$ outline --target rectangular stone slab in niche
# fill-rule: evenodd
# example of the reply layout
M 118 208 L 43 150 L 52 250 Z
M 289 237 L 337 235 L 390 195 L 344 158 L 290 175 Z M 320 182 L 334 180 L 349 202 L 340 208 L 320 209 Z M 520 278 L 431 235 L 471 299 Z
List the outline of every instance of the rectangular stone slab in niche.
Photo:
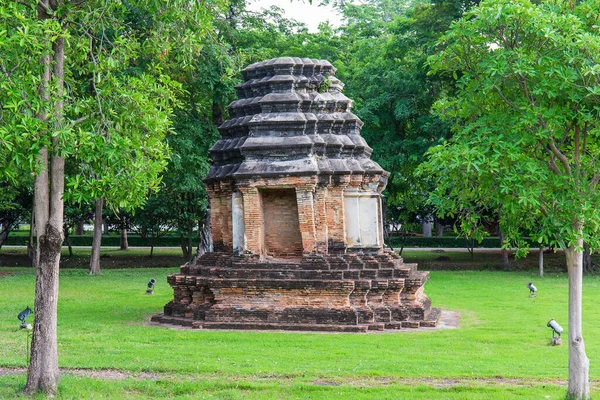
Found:
M 416 264 L 407 264 L 392 250 L 383 248 L 381 198 L 389 174 L 371 159 L 372 150 L 360 135 L 362 123 L 352 112 L 352 101 L 342 94 L 343 84 L 334 75 L 335 69 L 328 61 L 303 58 L 283 57 L 250 65 L 242 72 L 243 82 L 235 88 L 239 99 L 229 104 L 230 118 L 219 127 L 221 138 L 209 151 L 213 162 L 205 182 L 211 205 L 211 227 L 215 250 L 180 268 L 180 273 L 169 276 L 168 281 L 174 290 L 174 298 L 154 320 L 205 329 L 270 329 L 357 332 L 374 330 L 431 327 L 436 325 L 441 310 L 434 308 L 422 289 L 430 274 L 416 270 Z

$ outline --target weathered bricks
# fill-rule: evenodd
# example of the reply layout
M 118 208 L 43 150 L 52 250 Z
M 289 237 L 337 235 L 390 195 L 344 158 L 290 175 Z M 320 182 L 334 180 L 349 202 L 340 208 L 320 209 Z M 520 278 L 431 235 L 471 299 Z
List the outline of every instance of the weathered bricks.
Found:
M 182 268 L 182 272 L 194 272 L 189 275 L 178 274 L 169 276 L 168 281 L 174 288 L 174 300 L 165 306 L 164 315 L 153 319 L 167 323 L 179 323 L 184 319 L 187 327 L 192 320 L 196 327 L 206 329 L 280 329 L 289 330 L 296 326 L 297 330 L 329 330 L 362 332 L 369 330 L 393 329 L 435 326 L 439 313 L 431 308 L 431 301 L 423 293 L 422 286 L 415 286 L 427 277 L 427 273 L 414 271 L 414 266 L 405 269 L 402 263 L 390 263 L 388 258 L 394 259 L 394 255 L 387 253 L 387 258 L 355 254 L 342 257 L 323 255 L 306 257 L 295 260 L 282 258 L 269 261 L 254 257 L 236 257 L 222 253 L 207 253 L 198 260 L 197 264 L 188 268 Z M 354 265 L 371 265 L 370 269 L 327 269 L 333 265 L 345 266 L 349 262 Z M 393 273 L 399 270 L 412 271 L 409 278 L 395 278 Z M 375 268 L 374 262 L 380 262 L 386 267 L 396 264 L 396 268 Z

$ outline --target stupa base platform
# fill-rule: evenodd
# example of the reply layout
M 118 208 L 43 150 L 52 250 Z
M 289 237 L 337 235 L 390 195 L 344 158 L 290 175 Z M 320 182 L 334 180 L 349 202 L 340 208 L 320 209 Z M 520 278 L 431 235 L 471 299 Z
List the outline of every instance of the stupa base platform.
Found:
M 224 253 L 207 253 L 194 264 L 181 266 L 180 273 L 167 277 L 174 290 L 174 299 L 164 307 L 164 313 L 152 317 L 153 322 L 180 325 L 200 329 L 271 330 L 342 332 L 362 332 L 412 328 L 435 327 L 440 316 L 440 309 L 431 308 L 431 301 L 423 292 L 423 286 L 430 275 L 416 270 L 416 264 L 405 264 L 399 256 L 389 250 L 372 254 L 319 255 L 294 258 L 263 259 L 255 255 L 234 256 Z

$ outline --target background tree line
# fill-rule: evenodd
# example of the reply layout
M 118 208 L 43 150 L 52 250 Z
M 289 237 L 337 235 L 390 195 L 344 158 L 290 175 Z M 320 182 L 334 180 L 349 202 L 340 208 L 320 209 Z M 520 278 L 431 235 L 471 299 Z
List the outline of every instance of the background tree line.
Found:
M 91 222 L 99 199 L 103 199 L 102 219 L 121 232 L 133 231 L 147 237 L 161 235 L 165 229 L 177 232 L 184 257 L 188 260 L 192 257 L 207 215 L 207 199 L 202 180 L 209 167 L 208 150 L 218 137 L 217 127 L 227 118 L 227 106 L 235 97 L 234 85 L 239 82 L 239 69 L 253 62 L 272 57 L 293 56 L 327 59 L 338 68 L 337 74 L 346 85 L 345 93 L 355 101 L 355 111 L 365 123 L 363 134 L 374 150 L 373 158 L 392 173 L 386 194 L 387 214 L 389 222 L 414 222 L 434 214 L 425 201 L 432 186 L 427 180 L 414 175 L 415 168 L 423 162 L 425 150 L 450 135 L 449 124 L 431 113 L 431 106 L 438 98 L 453 89 L 453 79 L 428 75 L 427 57 L 435 52 L 437 38 L 472 4 L 459 1 L 408 4 L 403 1 L 370 1 L 359 6 L 346 2 L 332 3 L 343 17 L 343 25 L 335 28 L 324 22 L 314 34 L 300 23 L 283 17 L 282 10 L 275 7 L 263 12 L 248 11 L 244 1 L 225 2 L 211 18 L 210 33 L 202 38 L 197 51 L 184 69 L 170 56 L 162 66 L 162 73 L 181 86 L 177 107 L 173 110 L 171 127 L 165 138 L 170 151 L 159 185 L 149 192 L 142 206 L 125 207 L 118 195 L 124 188 L 122 176 L 110 183 L 115 190 L 110 194 L 91 188 L 99 188 L 98 169 L 118 177 L 117 168 L 127 168 L 127 164 L 96 167 L 80 163 L 67 163 L 67 185 L 88 188 L 66 196 L 65 235 L 75 234 L 74 229 L 84 221 Z M 31 201 L 23 191 L 28 187 L 27 174 L 5 181 L 0 216 L 0 247 L 6 235 L 19 223 L 31 221 Z M 149 9 L 130 3 L 122 21 L 136 36 L 150 35 L 157 22 Z M 124 73 L 136 75 L 165 56 L 153 50 L 139 56 L 134 63 L 122 68 Z M 89 76 L 77 76 L 83 89 L 90 87 Z M 96 190 L 98 198 L 81 195 Z

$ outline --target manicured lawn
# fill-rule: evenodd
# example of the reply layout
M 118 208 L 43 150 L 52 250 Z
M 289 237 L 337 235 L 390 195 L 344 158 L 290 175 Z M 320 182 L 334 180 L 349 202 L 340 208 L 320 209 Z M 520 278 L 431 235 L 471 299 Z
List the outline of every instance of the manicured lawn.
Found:
M 213 395 L 219 398 L 442 398 L 446 399 L 509 398 L 562 398 L 567 390 L 556 383 L 567 379 L 567 346 L 549 347 L 550 330 L 545 323 L 553 317 L 567 329 L 567 284 L 565 275 L 556 274 L 540 279 L 534 273 L 516 272 L 434 271 L 425 289 L 435 306 L 461 312 L 460 329 L 371 334 L 335 334 L 172 330 L 147 324 L 148 317 L 160 311 L 173 295 L 165 276 L 178 269 L 107 269 L 102 276 L 91 277 L 83 270 L 61 270 L 59 310 L 59 348 L 61 369 L 116 370 L 133 373 L 157 374 L 153 378 L 143 375 L 121 379 L 103 379 L 64 374 L 59 395 L 64 398 L 114 398 L 205 397 Z M 17 314 L 27 305 L 33 306 L 34 272 L 24 268 L 0 268 L 0 273 L 10 271 L 17 273 L 0 279 L 0 367 L 25 367 L 25 331 L 18 331 Z M 584 283 L 584 333 L 591 366 L 591 378 L 596 384 L 599 378 L 600 350 L 600 277 L 586 277 Z M 25 374 L 0 375 L 0 397 L 13 397 L 23 387 Z M 150 277 L 158 280 L 154 296 L 145 296 L 145 286 Z M 539 290 L 537 298 L 528 298 L 527 281 L 534 281 Z M 458 383 L 446 384 L 444 378 L 459 379 Z M 514 384 L 505 381 L 513 378 L 519 381 Z
M 184 263 L 181 249 L 176 247 L 162 248 L 155 248 L 152 257 L 150 255 L 150 248 L 131 248 L 127 250 L 121 250 L 117 248 L 111 248 L 103 247 L 101 250 L 101 264 L 103 269 L 117 268 L 162 267 L 162 268 L 180 265 Z M 91 248 L 73 248 L 73 255 L 69 256 L 68 248 L 62 247 L 61 268 L 68 268 L 88 269 L 89 267 L 91 252 Z M 0 266 L 29 266 L 29 261 L 26 248 L 4 247 L 0 251 Z

